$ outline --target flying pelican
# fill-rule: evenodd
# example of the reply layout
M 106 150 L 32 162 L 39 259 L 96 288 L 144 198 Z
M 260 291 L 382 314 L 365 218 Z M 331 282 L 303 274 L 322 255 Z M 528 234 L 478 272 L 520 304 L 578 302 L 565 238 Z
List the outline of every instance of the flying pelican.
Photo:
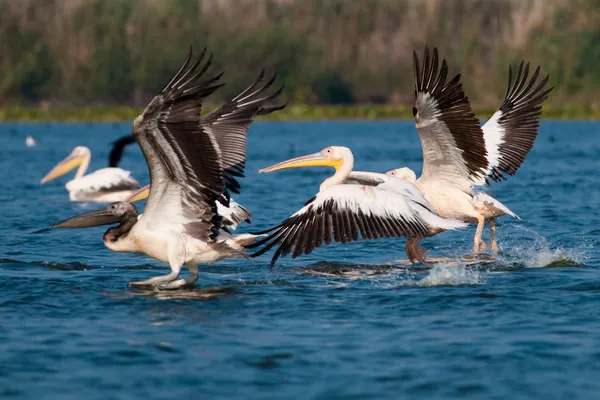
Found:
M 67 183 L 66 187 L 69 192 L 70 201 L 114 202 L 123 200 L 139 188 L 139 183 L 132 177 L 130 172 L 119 168 L 112 167 L 100 169 L 86 175 L 87 170 L 91 159 L 91 152 L 89 148 L 84 146 L 77 146 L 71 153 L 71 154 L 60 162 L 41 180 L 41 184 L 48 182 L 61 176 L 78 167 L 75 178 Z
M 88 213 L 51 225 L 58 228 L 79 228 L 112 224 L 120 224 L 108 229 L 103 237 L 106 247 L 114 251 L 142 253 L 170 265 L 171 273 L 138 282 L 130 282 L 131 286 L 154 285 L 164 289 L 173 289 L 195 282 L 198 277 L 198 264 L 215 262 L 224 258 L 245 257 L 244 247 L 255 239 L 255 235 L 232 235 L 223 228 L 221 217 L 216 211 L 216 201 L 228 205 L 229 191 L 238 192 L 240 186 L 235 177 L 243 176 L 246 154 L 246 134 L 248 127 L 267 101 L 274 100 L 281 92 L 282 88 L 272 94 L 265 95 L 265 91 L 273 84 L 275 77 L 263 84 L 263 72 L 255 83 L 231 101 L 201 117 L 202 100 L 222 85 L 217 82 L 222 74 L 203 81 L 198 81 L 210 65 L 212 56 L 201 66 L 206 50 L 193 63 L 191 49 L 189 56 L 172 79 L 133 122 L 132 133 L 141 148 L 149 168 L 152 187 L 144 212 L 139 218 L 136 206 L 127 202 L 114 203 L 103 209 Z M 191 272 L 191 277 L 177 279 L 184 264 Z
M 435 48 L 432 60 L 426 47 L 422 72 L 415 52 L 414 57 L 415 85 L 415 106 L 413 110 L 423 149 L 423 171 L 419 180 L 411 169 L 405 168 L 390 171 L 387 173 L 406 179 L 416 184 L 440 216 L 478 223 L 473 246 L 474 254 L 486 246 L 481 238 L 485 220 L 489 220 L 491 249 L 497 251 L 495 217 L 503 215 L 517 216 L 499 201 L 486 194 L 473 192 L 473 187 L 489 184 L 488 177 L 496 181 L 507 178 L 502 174 L 513 175 L 520 166 L 530 150 L 537 135 L 542 102 L 546 99 L 552 88 L 544 90 L 548 76 L 534 88 L 540 72 L 539 65 L 528 82 L 529 63 L 524 67 L 522 61 L 514 82 L 512 78 L 512 69 L 509 67 L 509 81 L 505 98 L 500 108 L 481 129 L 461 88 L 459 74 L 446 85 L 447 65 L 445 59 L 438 74 L 438 54 Z M 458 129 L 457 120 L 467 123 L 466 129 Z
M 422 238 L 434 235 L 444 230 L 461 228 L 467 225 L 461 221 L 439 218 L 415 185 L 401 179 L 394 178 L 387 175 L 364 172 L 352 172 L 354 161 L 353 153 L 346 147 L 330 146 L 317 153 L 291 159 L 261 170 L 258 172 L 270 172 L 290 168 L 314 166 L 327 166 L 335 168 L 336 172 L 321 184 L 319 193 L 311 199 L 298 211 L 277 226 L 255 234 L 268 235 L 245 247 L 249 248 L 264 246 L 250 257 L 260 256 L 279 243 L 271 262 L 273 266 L 278 258 L 293 252 L 292 258 L 311 253 L 315 248 L 333 241 L 345 243 L 359 240 L 359 235 L 366 239 L 375 239 L 381 237 L 407 237 L 406 251 L 411 262 L 426 262 L 424 256 L 425 249 L 418 247 L 418 243 Z
M 216 204 L 217 208 L 217 214 L 221 216 L 223 225 L 230 229 L 235 230 L 241 222 L 245 222 L 250 223 L 251 212 L 231 198 L 230 197 L 228 206 L 217 200 Z M 140 201 L 149 197 L 151 185 L 147 185 L 123 200 L 130 203 Z

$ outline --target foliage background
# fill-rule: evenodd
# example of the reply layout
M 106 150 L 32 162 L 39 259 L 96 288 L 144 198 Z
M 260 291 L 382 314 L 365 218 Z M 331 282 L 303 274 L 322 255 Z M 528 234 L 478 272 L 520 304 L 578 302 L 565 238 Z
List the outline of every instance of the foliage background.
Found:
M 454 72 L 461 71 L 466 90 L 475 107 L 492 109 L 498 106 L 505 91 L 508 63 L 515 65 L 522 59 L 541 65 L 544 73 L 550 73 L 555 90 L 547 103 L 554 109 L 581 108 L 599 110 L 600 68 L 600 0 L 228 0 L 0 0 L 0 107 L 36 107 L 47 108 L 117 106 L 141 107 L 161 88 L 185 57 L 191 44 L 198 52 L 206 45 L 214 54 L 215 71 L 224 69 L 226 86 L 210 97 L 214 103 L 230 97 L 253 81 L 262 68 L 278 71 L 286 87 L 285 96 L 295 105 L 343 104 L 384 105 L 403 111 L 412 101 L 412 50 L 422 51 L 426 44 L 438 47 Z

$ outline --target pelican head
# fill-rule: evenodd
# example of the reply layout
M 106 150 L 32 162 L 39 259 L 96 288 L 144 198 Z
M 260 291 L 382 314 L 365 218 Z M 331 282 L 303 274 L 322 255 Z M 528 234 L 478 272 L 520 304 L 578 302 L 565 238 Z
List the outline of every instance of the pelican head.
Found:
M 52 228 L 83 228 L 120 223 L 131 216 L 134 216 L 137 221 L 137 210 L 134 205 L 123 201 L 110 204 L 110 205 L 102 209 L 93 211 L 70 218 L 51 225 Z
M 117 249 L 119 238 L 126 236 L 138 220 L 138 213 L 136 207 L 130 203 L 122 201 L 111 204 L 102 209 L 86 213 L 54 224 L 49 227 L 54 228 L 82 228 L 99 226 L 104 225 L 110 225 L 118 223 L 119 225 L 108 229 L 105 233 L 103 237 L 106 246 L 116 251 L 120 251 Z
M 394 169 L 387 172 L 386 174 L 388 175 L 397 177 L 408 181 L 413 183 L 416 182 L 416 174 L 410 169 L 406 167 L 395 169 Z
M 61 161 L 42 179 L 40 183 L 43 184 L 54 179 L 59 177 L 65 174 L 84 163 L 87 159 L 88 163 L 91 156 L 91 150 L 84 146 L 77 146 L 71 153 L 71 154 Z
M 259 173 L 267 172 L 271 172 L 284 169 L 314 166 L 329 166 L 339 170 L 347 161 L 352 159 L 352 154 L 349 148 L 339 146 L 331 146 L 325 148 L 319 152 L 291 159 L 260 170 Z
M 130 203 L 132 203 L 149 198 L 150 190 L 151 185 L 147 185 L 132 194 L 127 198 L 123 201 Z

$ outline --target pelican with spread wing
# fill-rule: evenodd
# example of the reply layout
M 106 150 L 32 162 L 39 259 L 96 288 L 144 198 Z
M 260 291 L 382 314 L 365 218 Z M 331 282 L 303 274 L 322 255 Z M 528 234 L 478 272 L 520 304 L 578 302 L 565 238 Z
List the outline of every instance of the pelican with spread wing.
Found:
M 250 218 L 252 214 L 248 209 L 241 205 L 230 197 L 228 206 L 222 201 L 218 199 L 216 203 L 217 208 L 217 212 L 222 218 L 222 223 L 228 228 L 234 230 L 242 222 L 250 223 Z M 113 159 L 119 160 L 121 156 L 123 147 L 130 143 L 130 139 L 122 138 L 116 141 L 110 157 L 112 163 Z M 147 185 L 128 197 L 124 201 L 132 203 L 138 201 L 148 198 L 151 185 Z M 263 116 L 282 109 L 287 105 L 283 104 L 284 105 L 269 107 L 261 107 L 257 112 L 256 116 Z M 260 75 L 259 79 L 264 78 L 264 72 Z M 244 127 L 239 128 L 248 130 L 248 124 Z M 115 155 L 113 158 L 113 152 Z
M 431 59 L 426 48 L 422 68 L 415 52 L 414 59 L 416 103 L 413 111 L 423 150 L 423 171 L 419 180 L 413 171 L 407 168 L 400 168 L 387 172 L 393 176 L 403 178 L 416 184 L 440 216 L 478 223 L 473 246 L 474 254 L 486 246 L 481 239 L 485 220 L 489 221 L 491 249 L 497 251 L 495 217 L 508 215 L 518 218 L 509 208 L 487 194 L 473 192 L 474 187 L 489 184 L 488 176 L 497 181 L 507 178 L 502 174 L 513 175 L 521 165 L 530 150 L 537 135 L 542 104 L 552 89 L 544 89 L 549 77 L 547 76 L 538 83 L 540 69 L 539 65 L 529 80 L 529 64 L 521 63 L 516 78 L 512 80 L 512 69 L 509 67 L 509 81 L 505 98 L 500 108 L 481 129 L 460 84 L 460 74 L 445 84 L 448 68 L 445 59 L 438 71 L 438 54 L 435 48 Z
M 292 253 L 293 258 L 310 253 L 316 248 L 334 241 L 344 243 L 357 241 L 360 235 L 364 239 L 398 237 L 407 237 L 406 251 L 411 262 L 425 262 L 425 249 L 418 247 L 419 241 L 424 237 L 432 236 L 444 230 L 461 228 L 467 225 L 461 221 L 439 218 L 420 191 L 412 183 L 383 174 L 363 172 L 352 172 L 354 161 L 353 153 L 346 147 L 330 146 L 317 153 L 289 160 L 258 171 L 269 172 L 290 168 L 314 166 L 327 166 L 335 168 L 336 173 L 321 184 L 319 193 L 311 199 L 298 211 L 277 226 L 254 234 L 267 235 L 245 247 L 250 248 L 263 247 L 251 256 L 256 257 L 278 245 L 271 262 L 273 266 L 279 257 Z
M 191 51 L 188 58 L 173 78 L 133 122 L 133 136 L 141 148 L 149 169 L 152 187 L 143 213 L 140 217 L 135 206 L 127 202 L 117 202 L 103 209 L 78 216 L 52 225 L 57 228 L 79 228 L 103 225 L 119 224 L 108 229 L 103 237 L 106 247 L 114 251 L 142 253 L 171 265 L 170 274 L 130 283 L 134 286 L 156 284 L 159 288 L 172 289 L 195 282 L 198 277 L 198 265 L 215 262 L 224 258 L 245 257 L 244 246 L 255 240 L 252 234 L 232 235 L 223 225 L 216 203 L 229 204 L 229 192 L 239 193 L 238 178 L 243 176 L 246 154 L 246 132 L 254 117 L 263 111 L 265 103 L 278 97 L 282 89 L 270 94 L 266 93 L 276 78 L 264 82 L 263 73 L 255 83 L 231 101 L 204 116 L 201 115 L 202 100 L 222 85 L 217 82 L 221 75 L 203 81 L 199 80 L 210 64 L 210 58 L 201 66 L 205 52 L 193 63 Z M 178 279 L 183 265 L 191 271 L 191 277 Z
M 84 146 L 77 146 L 67 157 L 60 162 L 41 180 L 41 184 L 51 181 L 78 167 L 75 177 L 66 184 L 70 200 L 74 201 L 111 202 L 124 200 L 140 187 L 139 183 L 132 177 L 130 172 L 117 167 L 102 168 L 86 175 L 91 159 L 91 152 L 89 148 Z

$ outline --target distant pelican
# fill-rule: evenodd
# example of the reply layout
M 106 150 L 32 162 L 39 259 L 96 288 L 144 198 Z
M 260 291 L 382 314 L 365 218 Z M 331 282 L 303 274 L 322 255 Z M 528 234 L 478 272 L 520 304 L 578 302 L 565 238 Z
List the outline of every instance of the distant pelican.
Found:
M 216 211 L 218 201 L 228 205 L 228 191 L 238 192 L 239 186 L 236 177 L 242 176 L 246 157 L 246 132 L 254 117 L 263 110 L 265 102 L 273 100 L 281 93 L 281 89 L 270 95 L 264 95 L 276 77 L 261 85 L 263 75 L 251 86 L 231 101 L 201 118 L 202 100 L 222 85 L 217 83 L 221 75 L 204 81 L 198 81 L 210 65 L 211 57 L 199 68 L 205 52 L 191 64 L 191 49 L 188 58 L 173 78 L 133 122 L 133 136 L 141 148 L 149 168 L 152 187 L 144 212 L 139 218 L 136 206 L 126 202 L 117 202 L 103 209 L 78 216 L 53 225 L 58 228 L 78 228 L 112 224 L 120 224 L 108 229 L 104 235 L 104 242 L 107 248 L 119 252 L 143 253 L 170 265 L 172 273 L 129 284 L 134 286 L 155 285 L 164 289 L 173 289 L 195 282 L 198 277 L 198 264 L 213 263 L 225 258 L 245 257 L 244 247 L 255 239 L 254 235 L 231 235 L 223 226 L 221 217 Z M 191 272 L 191 277 L 177 279 L 184 264 Z M 275 110 L 282 107 L 274 107 L 267 110 Z
M 37 143 L 35 139 L 31 136 L 27 136 L 25 142 L 27 147 L 32 147 L 36 146 Z
M 124 200 L 139 188 L 139 183 L 132 177 L 130 172 L 119 168 L 103 168 L 86 175 L 85 174 L 88 168 L 91 158 L 91 153 L 90 149 L 84 146 L 78 146 L 72 151 L 70 155 L 60 162 L 41 180 L 41 185 L 61 176 L 78 167 L 75 178 L 67 183 L 66 187 L 69 192 L 69 197 L 71 201 L 111 202 Z
M 535 87 L 540 68 L 538 66 L 528 83 L 529 63 L 524 67 L 521 63 L 516 79 L 512 82 L 512 71 L 509 67 L 509 82 L 505 98 L 500 108 L 481 129 L 462 88 L 459 74 L 446 84 L 447 64 L 445 59 L 438 74 L 438 54 L 435 48 L 432 60 L 426 47 L 422 72 L 415 52 L 414 57 L 415 85 L 415 105 L 413 112 L 423 148 L 423 168 L 421 177 L 417 180 L 415 173 L 407 168 L 392 170 L 389 174 L 404 178 L 416 184 L 440 216 L 478 223 L 474 241 L 473 252 L 478 253 L 480 247 L 486 247 L 481 238 L 485 220 L 489 220 L 491 232 L 491 250 L 497 251 L 495 217 L 505 215 L 517 216 L 499 201 L 486 194 L 473 192 L 473 187 L 488 184 L 488 176 L 495 180 L 506 179 L 501 173 L 513 175 L 522 163 L 532 146 L 537 135 L 542 103 L 552 89 L 543 90 L 548 80 L 548 75 Z
M 269 172 L 290 168 L 314 166 L 327 166 L 335 168 L 336 173 L 321 184 L 319 193 L 311 199 L 298 211 L 279 225 L 255 234 L 269 234 L 246 247 L 253 248 L 265 245 L 251 257 L 259 256 L 279 244 L 270 264 L 274 265 L 278 258 L 292 253 L 293 258 L 310 253 L 316 248 L 333 241 L 345 243 L 359 240 L 359 234 L 365 239 L 371 239 L 407 236 L 406 251 L 411 262 L 426 262 L 424 257 L 425 249 L 418 247 L 418 243 L 422 238 L 434 235 L 444 230 L 461 228 L 467 225 L 461 221 L 439 218 L 417 187 L 409 182 L 382 174 L 363 172 L 352 172 L 354 162 L 354 158 L 349 148 L 337 146 L 330 146 L 317 153 L 285 161 L 259 171 Z

